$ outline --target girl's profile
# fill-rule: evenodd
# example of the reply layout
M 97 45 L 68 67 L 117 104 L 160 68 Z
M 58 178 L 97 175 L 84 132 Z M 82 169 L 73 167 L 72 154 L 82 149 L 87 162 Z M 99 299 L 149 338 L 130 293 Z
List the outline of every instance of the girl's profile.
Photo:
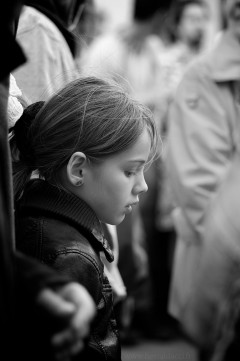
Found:
M 71 276 L 73 280 L 83 284 L 92 296 L 97 306 L 97 315 L 92 325 L 90 336 L 81 359 L 108 360 L 122 360 L 117 326 L 113 311 L 113 296 L 111 287 L 105 274 L 100 255 L 103 252 L 110 263 L 113 259 L 113 254 L 103 232 L 103 224 L 119 225 L 139 201 L 141 194 L 148 190 L 144 175 L 145 168 L 152 161 L 158 152 L 159 140 L 157 128 L 150 110 L 129 96 L 119 85 L 94 77 L 82 77 L 70 83 L 53 96 L 45 103 L 41 102 L 35 103 L 26 108 L 22 116 L 15 124 L 10 141 L 12 156 L 15 204 L 16 234 L 17 248 L 63 273 Z

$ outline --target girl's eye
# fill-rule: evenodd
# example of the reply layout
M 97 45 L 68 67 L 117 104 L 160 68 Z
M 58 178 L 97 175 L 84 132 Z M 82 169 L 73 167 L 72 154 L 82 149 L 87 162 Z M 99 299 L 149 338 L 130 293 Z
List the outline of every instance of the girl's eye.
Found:
M 125 175 L 128 177 L 130 177 L 136 174 L 134 173 L 136 172 L 130 171 L 125 171 Z

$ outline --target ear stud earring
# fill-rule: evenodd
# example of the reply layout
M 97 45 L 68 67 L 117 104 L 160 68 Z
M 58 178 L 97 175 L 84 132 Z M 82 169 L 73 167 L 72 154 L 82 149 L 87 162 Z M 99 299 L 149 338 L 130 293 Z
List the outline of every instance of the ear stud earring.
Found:
M 77 186 L 81 186 L 83 184 L 83 180 L 79 180 L 77 181 L 76 181 L 75 185 Z

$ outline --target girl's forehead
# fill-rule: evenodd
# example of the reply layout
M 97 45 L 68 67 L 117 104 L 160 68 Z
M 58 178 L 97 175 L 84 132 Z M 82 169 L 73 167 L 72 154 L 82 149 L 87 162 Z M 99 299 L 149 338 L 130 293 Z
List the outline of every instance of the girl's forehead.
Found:
M 144 130 L 143 132 L 132 146 L 131 146 L 126 150 L 122 152 L 117 155 L 117 158 L 124 160 L 128 162 L 138 162 L 143 163 L 147 162 L 150 153 L 151 147 L 151 139 L 148 131 Z

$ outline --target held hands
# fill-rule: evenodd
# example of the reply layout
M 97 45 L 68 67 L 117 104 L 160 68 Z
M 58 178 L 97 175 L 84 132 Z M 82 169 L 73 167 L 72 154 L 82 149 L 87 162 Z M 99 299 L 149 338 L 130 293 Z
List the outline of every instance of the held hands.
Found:
M 46 288 L 40 292 L 37 300 L 40 307 L 45 309 L 49 314 L 55 318 L 57 323 L 61 323 L 63 325 L 61 329 L 54 334 L 51 339 L 51 343 L 53 347 L 56 360 L 67 361 L 74 355 L 83 349 L 84 345 L 84 339 L 89 333 L 91 321 L 92 321 L 96 313 L 96 308 L 93 300 L 86 289 L 76 282 L 70 282 L 54 291 L 50 288 Z

